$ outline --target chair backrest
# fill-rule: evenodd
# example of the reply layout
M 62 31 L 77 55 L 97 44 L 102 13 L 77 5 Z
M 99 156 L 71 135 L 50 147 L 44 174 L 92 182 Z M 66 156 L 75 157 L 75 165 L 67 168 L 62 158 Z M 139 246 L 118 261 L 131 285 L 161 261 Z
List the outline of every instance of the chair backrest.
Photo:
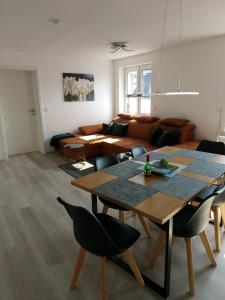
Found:
M 223 142 L 218 142 L 206 140 L 202 140 L 204 141 L 201 141 L 196 150 L 199 151 L 211 153 L 225 155 L 225 146 Z
M 136 157 L 140 155 L 145 154 L 147 151 L 145 147 L 143 146 L 139 146 L 131 149 L 132 157 Z
M 225 192 L 225 188 L 224 175 L 223 177 L 222 175 L 220 184 L 216 184 L 210 185 L 211 186 L 205 188 L 197 195 L 195 199 L 199 202 L 203 202 L 210 197 L 216 196 L 213 202 L 213 205 L 215 205 L 218 201 L 221 202 L 221 197 L 218 197 L 218 196 L 223 194 L 223 196 Z M 225 196 L 224 198 L 224 203 L 225 201 Z
M 191 217 L 189 218 L 184 227 L 182 230 L 183 234 L 187 237 L 193 237 L 198 235 L 205 230 L 209 222 L 209 214 L 212 203 L 215 198 L 215 196 L 210 196 L 201 202 L 197 208 L 193 209 L 193 213 Z
M 98 171 L 111 166 L 115 165 L 119 163 L 119 161 L 115 155 L 104 155 L 106 156 L 102 156 L 96 157 L 95 166 L 95 171 Z
M 215 191 L 215 195 L 219 195 L 224 193 L 225 191 L 225 184 L 224 179 L 217 187 Z
M 75 238 L 80 245 L 88 251 L 96 255 L 106 257 L 115 255 L 120 253 L 121 251 L 115 244 L 112 240 L 96 217 L 96 216 L 89 212 L 87 209 L 69 204 L 59 197 L 57 197 L 57 201 L 64 206 L 67 211 L 73 222 L 73 229 Z

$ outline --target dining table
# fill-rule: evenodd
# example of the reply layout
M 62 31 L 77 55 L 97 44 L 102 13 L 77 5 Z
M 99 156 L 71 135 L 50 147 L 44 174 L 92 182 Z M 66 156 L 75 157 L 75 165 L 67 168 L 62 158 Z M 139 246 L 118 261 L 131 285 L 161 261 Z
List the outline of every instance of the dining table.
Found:
M 171 259 L 172 251 L 173 221 L 173 217 L 183 208 L 194 200 L 197 194 L 207 187 L 219 181 L 220 177 L 225 173 L 225 156 L 181 148 L 174 146 L 166 146 L 147 153 L 102 170 L 78 178 L 71 181 L 71 184 L 90 193 L 92 201 L 92 213 L 98 213 L 97 201 L 99 196 L 126 209 L 142 215 L 150 220 L 159 224 L 165 224 L 166 232 L 164 278 L 162 286 L 145 274 L 141 273 L 146 286 L 152 289 L 165 298 L 169 297 L 170 291 Z M 148 177 L 144 177 L 144 166 L 146 159 L 146 154 L 150 154 L 150 162 L 163 160 L 171 164 L 177 166 L 177 170 L 171 176 L 161 176 L 157 174 L 153 174 Z M 111 259 L 121 267 L 132 274 L 132 272 L 127 264 L 118 257 L 112 257 Z

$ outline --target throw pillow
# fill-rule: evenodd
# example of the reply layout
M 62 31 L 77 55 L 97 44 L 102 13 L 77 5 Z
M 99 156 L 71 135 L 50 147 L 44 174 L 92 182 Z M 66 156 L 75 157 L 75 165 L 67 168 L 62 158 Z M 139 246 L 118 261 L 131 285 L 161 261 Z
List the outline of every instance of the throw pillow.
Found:
M 114 123 L 110 122 L 112 123 L 103 123 L 102 133 L 105 135 L 111 135 L 113 130 Z
M 165 125 L 177 127 L 182 127 L 186 125 L 189 121 L 189 120 L 181 118 L 167 118 L 160 120 L 159 123 Z
M 152 116 L 139 116 L 141 117 L 137 117 L 135 118 L 137 122 L 144 123 L 151 123 L 155 122 L 159 120 L 159 118 Z
M 112 135 L 117 136 L 126 136 L 128 127 L 128 124 L 120 123 L 114 123 L 113 129 L 112 131 Z
M 158 140 L 161 135 L 163 130 L 158 126 L 156 126 L 153 130 L 151 135 L 150 138 L 150 144 L 153 146 L 157 146 L 157 144 Z
M 165 131 L 162 132 L 157 142 L 157 146 L 160 148 L 166 146 L 168 146 L 170 138 L 170 132 L 165 130 Z
M 169 132 L 171 131 L 164 131 L 162 132 L 157 142 L 157 146 L 160 148 L 161 147 L 167 146 L 171 146 L 175 145 L 179 143 L 179 132 L 175 131 Z
M 170 137 L 169 146 L 173 146 L 179 144 L 180 142 L 180 134 L 179 130 L 174 130 L 170 132 Z

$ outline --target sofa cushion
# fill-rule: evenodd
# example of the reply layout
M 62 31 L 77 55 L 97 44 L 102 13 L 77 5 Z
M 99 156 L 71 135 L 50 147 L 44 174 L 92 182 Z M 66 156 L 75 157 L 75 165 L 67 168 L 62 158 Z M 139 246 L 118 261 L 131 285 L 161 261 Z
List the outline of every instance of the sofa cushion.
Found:
M 159 120 L 159 118 L 152 116 L 139 116 L 141 117 L 137 117 L 135 118 L 137 122 L 144 123 L 150 123 L 155 122 Z
M 114 136 L 122 136 L 122 137 L 126 136 L 128 127 L 128 124 L 120 123 L 115 123 L 113 127 L 112 134 Z
M 103 123 L 102 133 L 105 135 L 111 135 L 113 130 L 114 123 L 112 122 L 110 123 Z
M 190 123 L 188 124 L 183 127 L 179 128 L 180 134 L 180 143 L 184 143 L 189 141 L 192 140 L 193 140 L 194 136 L 194 132 L 196 128 L 197 127 L 193 124 Z
M 103 125 L 101 124 L 97 124 L 93 125 L 83 126 L 79 127 L 80 133 L 83 135 L 88 135 L 92 134 L 101 133 L 102 131 L 102 129 Z
M 116 116 L 120 117 L 121 119 L 132 120 L 130 119 L 135 119 L 137 116 L 129 114 L 121 113 Z
M 165 125 L 177 127 L 182 127 L 186 125 L 189 121 L 189 120 L 181 118 L 167 118 L 160 120 L 159 123 Z
M 150 135 L 152 130 L 155 125 L 155 123 L 144 123 L 138 122 L 135 120 L 131 120 L 128 125 L 128 127 L 127 136 L 135 138 L 137 138 L 149 141 Z
M 112 122 L 115 123 L 120 123 L 127 124 L 131 121 L 127 119 L 123 119 L 119 117 L 117 117 L 113 119 Z
M 150 137 L 150 144 L 153 146 L 157 146 L 157 144 L 158 140 L 161 135 L 163 131 L 159 126 L 155 126 L 157 127 L 153 128 L 152 133 Z
M 128 137 L 117 137 L 109 136 L 102 140 L 103 150 L 103 155 L 106 154 L 114 154 L 121 153 L 129 151 L 133 148 L 139 146 L 144 146 L 149 152 L 150 148 L 150 145 L 148 141 L 141 139 L 134 138 Z M 155 149 L 151 147 L 151 151 Z

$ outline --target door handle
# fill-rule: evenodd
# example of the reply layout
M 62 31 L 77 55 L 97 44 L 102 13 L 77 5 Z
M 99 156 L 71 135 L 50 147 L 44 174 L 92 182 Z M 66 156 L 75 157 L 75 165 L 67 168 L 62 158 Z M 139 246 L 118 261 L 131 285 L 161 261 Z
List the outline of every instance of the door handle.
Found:
M 32 113 L 32 115 L 34 115 L 36 114 L 36 110 L 34 109 L 29 110 L 27 111 Z

